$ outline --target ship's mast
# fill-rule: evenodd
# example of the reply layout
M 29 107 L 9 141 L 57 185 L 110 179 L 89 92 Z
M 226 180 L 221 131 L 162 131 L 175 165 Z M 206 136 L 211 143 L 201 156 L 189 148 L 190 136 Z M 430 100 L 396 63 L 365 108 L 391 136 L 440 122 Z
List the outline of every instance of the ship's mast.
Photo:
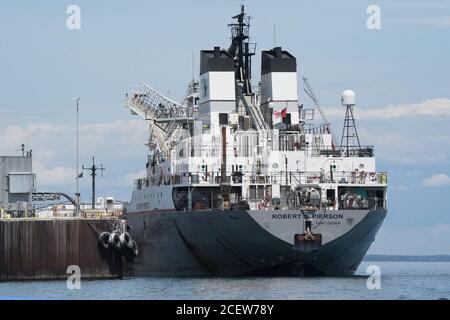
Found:
M 92 198 L 91 205 L 92 209 L 95 209 L 95 190 L 96 192 L 95 186 L 95 182 L 97 174 L 97 171 L 100 170 L 102 178 L 103 176 L 103 172 L 105 169 L 101 163 L 100 167 L 99 167 L 95 165 L 95 160 L 93 156 L 92 159 L 92 166 L 90 167 L 85 167 L 83 164 L 82 169 L 83 170 L 87 170 L 91 171 L 92 181 Z
M 231 36 L 232 42 L 228 50 L 228 54 L 234 58 L 236 68 L 235 75 L 235 79 L 243 84 L 243 94 L 252 94 L 250 78 L 251 80 L 251 57 L 255 54 L 253 49 L 250 53 L 249 33 L 250 25 L 250 17 L 245 14 L 244 5 L 241 5 L 241 13 L 232 18 L 237 20 L 237 22 L 228 25 L 231 31 L 232 37 Z
M 353 112 L 353 108 L 355 105 L 355 93 L 351 90 L 345 90 L 342 95 L 342 103 L 346 108 L 346 112 L 342 134 L 341 141 L 340 149 L 343 156 L 349 157 L 357 152 L 356 154 L 359 154 L 361 150 L 361 146 L 354 118 Z

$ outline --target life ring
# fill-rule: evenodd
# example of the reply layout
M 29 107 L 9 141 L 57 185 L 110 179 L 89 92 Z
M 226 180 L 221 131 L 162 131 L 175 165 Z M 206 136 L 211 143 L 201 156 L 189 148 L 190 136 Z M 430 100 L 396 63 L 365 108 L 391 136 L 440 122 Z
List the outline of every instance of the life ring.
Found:
M 108 250 L 109 248 L 109 243 L 110 233 L 108 232 L 103 232 L 99 234 L 98 241 L 99 244 L 103 249 Z
M 357 196 L 355 193 L 351 192 L 347 193 L 346 193 L 343 198 L 344 206 L 346 208 L 356 208 L 358 204 L 357 201 Z
M 265 208 L 267 208 L 269 206 L 270 202 L 266 199 L 265 198 L 261 201 L 260 205 Z

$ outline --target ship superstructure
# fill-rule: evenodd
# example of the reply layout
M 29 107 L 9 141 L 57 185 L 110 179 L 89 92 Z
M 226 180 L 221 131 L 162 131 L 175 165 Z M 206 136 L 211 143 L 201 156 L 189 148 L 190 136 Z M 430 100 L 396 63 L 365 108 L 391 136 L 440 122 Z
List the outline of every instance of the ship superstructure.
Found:
M 158 275 L 163 274 L 186 275 L 216 274 L 221 275 L 298 273 L 303 274 L 349 274 L 354 272 L 371 243 L 386 214 L 387 175 L 376 170 L 373 147 L 360 145 L 352 110 L 356 103 L 354 91 L 347 90 L 342 93 L 342 103 L 346 111 L 341 143 L 337 146 L 329 122 L 317 126 L 312 122 L 314 110 L 303 107 L 298 98 L 297 61 L 293 55 L 280 47 L 261 51 L 261 76 L 258 85 L 252 86 L 251 58 L 256 54 L 256 44 L 251 43 L 249 35 L 250 21 L 242 6 L 241 13 L 233 17 L 235 21 L 229 25 L 232 34 L 230 47 L 226 49 L 218 47 L 200 52 L 200 80 L 192 80 L 181 104 L 173 101 L 145 84 L 137 91 L 127 94 L 126 106 L 149 122 L 148 158 L 146 176 L 136 180 L 131 201 L 126 207 L 128 223 L 134 227 L 133 236 L 144 251 L 135 267 L 138 274 Z

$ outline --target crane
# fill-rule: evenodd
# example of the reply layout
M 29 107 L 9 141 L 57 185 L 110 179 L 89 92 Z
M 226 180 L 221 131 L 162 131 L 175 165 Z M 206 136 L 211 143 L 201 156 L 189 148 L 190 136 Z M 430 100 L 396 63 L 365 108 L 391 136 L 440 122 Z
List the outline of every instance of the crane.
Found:
M 177 144 L 183 136 L 184 126 L 190 119 L 188 115 L 188 107 L 184 104 L 189 95 L 196 94 L 195 83 L 193 80 L 189 85 L 186 95 L 182 103 L 178 103 L 170 99 L 148 85 L 143 83 L 137 91 L 126 94 L 125 106 L 130 109 L 132 114 L 140 116 L 149 122 L 150 133 L 148 146 L 151 150 L 158 149 L 168 158 L 171 151 Z
M 332 140 L 332 148 L 334 151 L 336 147 L 336 143 L 334 135 L 332 132 L 331 127 L 331 123 L 329 122 L 325 113 L 321 107 L 319 102 L 312 89 L 307 78 L 306 77 L 302 77 L 304 84 L 305 82 L 306 89 L 304 89 L 304 90 L 308 96 L 312 99 L 322 118 L 324 122 L 327 132 L 327 133 L 331 134 Z

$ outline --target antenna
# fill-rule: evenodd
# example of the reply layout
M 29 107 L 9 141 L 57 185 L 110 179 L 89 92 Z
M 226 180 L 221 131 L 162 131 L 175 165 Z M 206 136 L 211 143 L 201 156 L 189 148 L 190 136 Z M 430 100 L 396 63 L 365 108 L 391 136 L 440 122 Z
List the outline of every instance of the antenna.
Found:
M 192 80 L 194 80 L 194 52 L 192 52 L 191 55 L 191 66 Z
M 274 23 L 273 30 L 273 46 L 275 49 L 276 45 L 276 23 Z
M 76 102 L 76 193 L 75 191 L 76 198 L 76 202 L 75 215 L 79 217 L 80 207 L 80 203 L 79 182 L 80 175 L 79 170 L 79 104 L 80 98 L 78 97 L 79 98 L 75 98 Z
M 100 170 L 101 177 L 103 177 L 103 170 L 105 170 L 105 169 L 102 164 L 98 168 L 95 164 L 95 160 L 93 156 L 92 158 L 92 166 L 90 167 L 84 167 L 84 165 L 82 166 L 82 170 L 89 170 L 91 171 L 92 181 L 92 199 L 91 203 L 92 209 L 95 209 L 95 178 L 97 175 L 97 171 Z
M 239 82 L 243 83 L 243 94 L 252 94 L 250 81 L 251 77 L 251 57 L 255 54 L 256 44 L 252 44 L 250 48 L 249 37 L 250 22 L 251 18 L 246 14 L 244 5 L 241 5 L 241 12 L 237 15 L 236 15 L 231 18 L 237 20 L 227 25 L 230 28 L 232 41 L 227 53 L 236 60 L 235 71 L 235 79 Z
M 359 138 L 357 131 L 353 113 L 353 107 L 356 103 L 356 97 L 355 93 L 351 90 L 345 90 L 342 94 L 341 99 L 342 105 L 346 107 L 346 112 L 343 129 L 340 148 L 341 154 L 349 157 L 351 154 L 355 149 L 359 152 L 361 149 Z

